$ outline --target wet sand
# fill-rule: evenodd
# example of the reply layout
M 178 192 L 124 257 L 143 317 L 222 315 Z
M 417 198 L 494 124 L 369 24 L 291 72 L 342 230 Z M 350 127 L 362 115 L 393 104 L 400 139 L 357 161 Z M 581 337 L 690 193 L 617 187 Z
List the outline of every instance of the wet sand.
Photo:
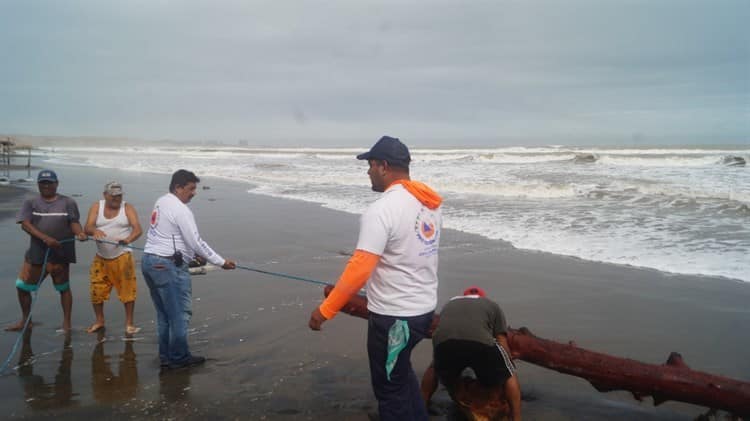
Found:
M 73 333 L 68 336 L 55 332 L 62 322 L 59 300 L 51 285 L 43 284 L 33 313 L 36 326 L 12 361 L 26 364 L 0 378 L 0 409 L 11 418 L 41 419 L 50 416 L 68 420 L 97 415 L 110 419 L 154 417 L 184 419 L 326 419 L 367 420 L 377 409 L 370 387 L 365 345 L 367 322 L 343 314 L 325 324 L 322 333 L 307 329 L 308 316 L 323 295 L 321 286 L 242 270 L 213 272 L 193 278 L 194 305 L 190 339 L 193 352 L 210 358 L 205 366 L 159 374 L 153 307 L 140 274 L 135 323 L 144 329 L 130 341 L 124 340 L 124 311 L 114 295 L 105 306 L 108 328 L 102 336 L 83 332 L 94 319 L 88 296 L 88 266 L 95 252 L 93 243 L 78 243 L 78 261 L 71 273 L 74 298 Z M 481 285 L 501 304 L 512 327 L 526 326 L 539 336 L 564 342 L 575 340 L 581 347 L 652 363 L 664 363 L 670 351 L 679 351 L 692 368 L 750 381 L 750 363 L 746 351 L 750 346 L 750 284 L 719 278 L 671 275 L 656 271 L 590 262 L 554 255 L 516 250 L 508 244 L 446 229 L 442 239 L 440 271 L 440 305 L 471 283 Z M 249 267 L 334 282 L 356 242 L 358 217 L 307 203 L 248 194 L 246 184 L 207 178 L 192 205 L 203 237 L 220 253 Z M 671 401 L 654 409 L 649 397 L 641 404 L 623 392 L 600 394 L 584 381 L 518 361 L 526 419 L 578 420 L 583 419 L 693 419 L 707 409 Z M 144 227 L 154 200 L 166 191 L 170 176 L 77 167 L 57 167 L 61 193 L 75 197 L 84 215 L 109 179 L 124 182 L 125 198 L 137 208 Z M 29 239 L 11 219 L 0 220 L 0 274 L 5 281 L 6 294 L 0 295 L 0 321 L 6 324 L 16 320 L 20 311 L 12 285 Z M 416 348 L 413 361 L 419 376 L 430 362 L 430 343 L 425 341 Z M 442 388 L 435 397 L 436 419 L 451 419 L 450 401 Z M 3 361 L 18 335 L 2 331 L 0 341 Z M 20 204 L 21 196 L 2 196 L 2 201 Z
M 29 169 L 24 165 L 11 164 L 11 165 L 4 164 L 0 166 L 0 175 L 10 178 L 10 185 L 0 185 L 0 220 L 10 217 L 15 217 L 16 212 L 18 211 L 19 199 L 29 193 L 29 189 L 34 187 L 34 182 L 29 180 L 35 177 L 39 168 L 33 165 Z
M 19 201 L 28 193 L 28 190 L 14 186 L 0 186 L 0 220 L 3 220 L 7 218 L 14 218 L 18 210 Z

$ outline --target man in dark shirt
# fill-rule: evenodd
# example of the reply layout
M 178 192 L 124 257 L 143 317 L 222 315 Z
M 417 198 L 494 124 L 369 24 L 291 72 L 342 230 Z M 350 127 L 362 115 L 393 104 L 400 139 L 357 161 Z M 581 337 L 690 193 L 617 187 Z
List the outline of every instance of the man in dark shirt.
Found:
M 521 419 L 520 406 L 520 388 L 512 361 L 506 335 L 507 327 L 504 315 L 498 304 L 487 298 L 485 292 L 479 287 L 473 286 L 466 289 L 463 295 L 451 298 L 441 311 L 439 324 L 433 334 L 433 363 L 425 374 L 422 385 L 423 396 L 427 404 L 437 387 L 437 380 L 444 384 L 452 396 L 464 369 L 470 367 L 474 372 L 480 384 L 485 387 L 490 388 L 503 385 L 506 398 L 510 405 L 512 420 L 517 421 Z
M 30 293 L 37 290 L 44 277 L 50 274 L 55 288 L 61 295 L 61 304 L 64 315 L 62 329 L 68 332 L 71 328 L 72 295 L 69 283 L 69 264 L 76 262 L 74 241 L 66 241 L 74 237 L 83 242 L 88 238 L 79 222 L 80 214 L 76 203 L 72 198 L 57 194 L 58 180 L 54 170 L 41 170 L 37 178 L 39 196 L 25 201 L 17 216 L 17 223 L 21 224 L 23 230 L 30 235 L 30 246 L 26 252 L 23 265 L 16 281 L 18 297 L 22 312 L 22 319 L 15 324 L 5 328 L 10 331 L 20 331 L 30 316 L 32 298 Z

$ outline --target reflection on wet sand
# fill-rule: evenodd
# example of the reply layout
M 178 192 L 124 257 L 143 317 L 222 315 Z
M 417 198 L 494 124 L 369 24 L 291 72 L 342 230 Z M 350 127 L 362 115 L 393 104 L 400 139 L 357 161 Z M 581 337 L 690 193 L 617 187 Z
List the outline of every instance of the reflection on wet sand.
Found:
M 163 401 L 170 402 L 175 402 L 189 400 L 191 368 L 184 368 L 183 369 L 169 370 L 164 370 L 159 374 L 160 396 Z
M 102 403 L 121 402 L 135 397 L 138 391 L 138 376 L 136 355 L 133 349 L 133 341 L 124 341 L 124 351 L 118 356 L 118 369 L 116 376 L 111 369 L 111 355 L 105 354 L 104 347 L 107 339 L 103 328 L 97 334 L 97 343 L 91 357 L 92 392 L 95 400 Z
M 47 383 L 43 377 L 33 373 L 35 360 L 31 345 L 31 339 L 32 329 L 28 329 L 24 334 L 19 361 L 18 377 L 23 387 L 25 400 L 29 407 L 36 410 L 43 410 L 73 406 L 79 403 L 74 393 L 71 378 L 71 369 L 73 358 L 73 349 L 71 345 L 71 333 L 64 335 L 64 339 L 60 362 L 53 382 Z

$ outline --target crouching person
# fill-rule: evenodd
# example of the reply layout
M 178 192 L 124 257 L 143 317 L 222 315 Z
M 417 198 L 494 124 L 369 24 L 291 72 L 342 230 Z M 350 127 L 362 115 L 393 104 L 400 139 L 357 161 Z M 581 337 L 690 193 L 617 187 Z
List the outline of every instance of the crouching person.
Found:
M 438 380 L 445 386 L 453 399 L 457 401 L 457 393 L 462 381 L 461 374 L 465 368 L 470 367 L 475 373 L 478 383 L 486 390 L 502 388 L 510 408 L 510 418 L 515 421 L 521 419 L 521 400 L 520 387 L 512 360 L 506 335 L 507 327 L 504 315 L 498 304 L 488 298 L 482 289 L 474 286 L 465 290 L 464 295 L 453 297 L 443 308 L 440 314 L 440 321 L 433 335 L 433 364 L 426 370 L 422 383 L 423 398 L 427 404 L 438 385 Z

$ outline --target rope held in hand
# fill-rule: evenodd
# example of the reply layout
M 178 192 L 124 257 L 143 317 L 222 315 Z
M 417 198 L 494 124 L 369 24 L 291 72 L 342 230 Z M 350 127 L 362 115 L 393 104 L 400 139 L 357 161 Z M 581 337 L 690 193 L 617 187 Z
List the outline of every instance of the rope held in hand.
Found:
M 276 272 L 264 270 L 248 266 L 237 264 L 236 267 L 240 269 L 284 278 L 296 280 L 326 286 L 333 285 L 326 282 L 308 278 Z M 118 245 L 135 249 L 143 251 L 145 248 L 140 248 L 129 244 L 125 245 L 120 243 L 106 240 L 97 240 L 92 237 L 88 237 L 91 239 L 100 242 L 114 245 Z
M 21 331 L 19 331 L 16 341 L 10 353 L 3 364 L 0 368 L 0 376 L 8 369 L 11 360 L 18 350 L 19 344 L 29 325 L 33 308 L 38 294 L 38 287 L 32 294 L 32 299 L 28 316 Z M 331 286 L 332 284 L 326 282 L 313 279 L 271 271 L 264 270 L 248 266 L 237 264 L 237 268 L 245 270 L 269 275 L 279 277 L 325 286 Z M 51 249 L 48 247 L 45 254 L 42 266 L 42 272 L 36 285 L 40 287 L 46 275 L 45 271 L 47 262 Z M 93 237 L 89 236 L 88 239 L 99 242 L 127 247 L 138 250 L 144 251 L 144 248 L 139 247 L 128 244 L 127 245 L 106 240 L 98 240 Z M 75 241 L 75 238 L 64 239 L 59 241 L 60 244 Z
M 332 285 L 329 283 L 309 278 L 308 278 L 276 272 L 264 270 L 248 266 L 237 264 L 236 267 L 241 269 L 274 276 L 306 282 L 320 285 L 327 286 Z M 92 237 L 88 237 L 91 239 L 100 242 L 114 245 L 118 245 L 135 249 L 143 251 L 145 249 L 128 244 L 126 245 L 119 243 L 106 240 L 97 240 Z
M 329 286 L 333 284 L 309 278 L 301 277 L 277 272 L 269 271 L 264 270 L 242 265 L 238 264 L 235 267 L 246 270 L 270 275 L 289 279 L 298 280 L 310 283 L 326 286 Z

